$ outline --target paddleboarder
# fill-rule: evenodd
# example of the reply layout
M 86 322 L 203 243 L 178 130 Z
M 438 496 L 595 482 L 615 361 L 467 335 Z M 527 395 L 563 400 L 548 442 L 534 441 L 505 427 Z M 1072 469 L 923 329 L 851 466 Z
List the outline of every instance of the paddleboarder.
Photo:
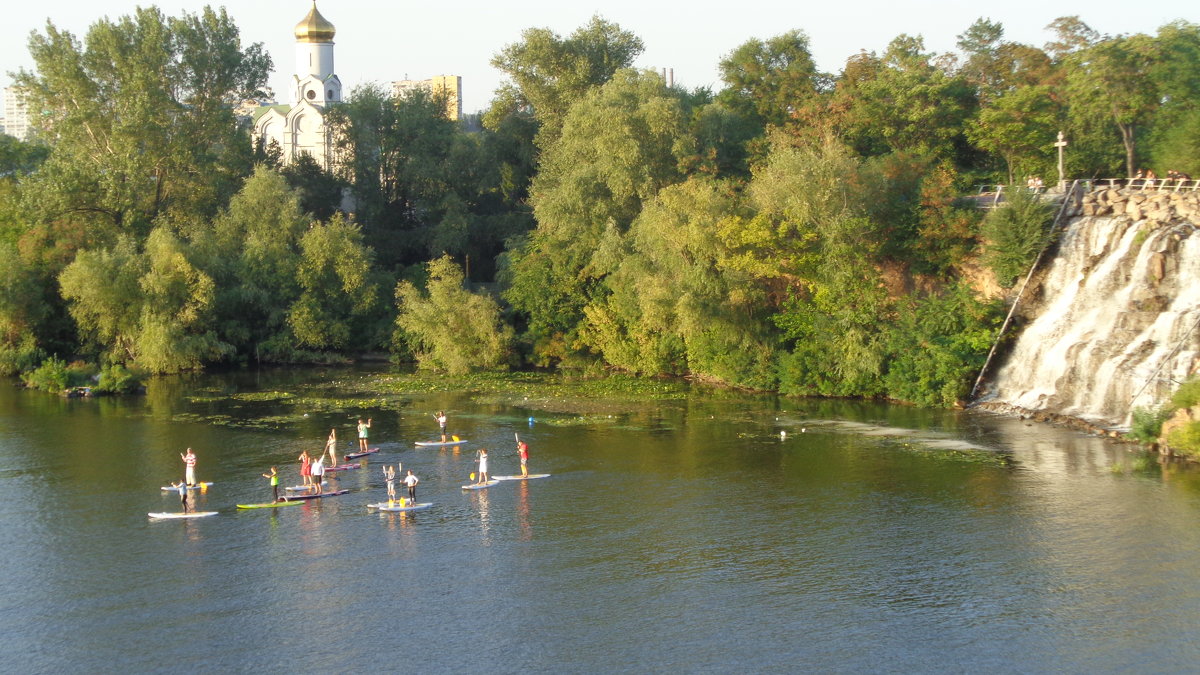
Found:
M 488 480 L 487 473 L 488 469 L 487 465 L 488 459 L 486 448 L 482 448 L 478 451 L 479 475 L 479 479 L 477 484 L 485 484 Z
M 335 467 L 339 465 L 336 459 L 336 429 L 332 429 L 326 443 L 326 451 L 329 455 L 330 459 L 329 467 Z
M 413 473 L 412 469 L 409 469 L 404 479 L 404 482 L 407 487 L 408 494 L 408 498 L 410 505 L 416 505 L 415 488 L 419 480 Z
M 528 456 L 528 444 L 524 441 L 518 440 L 517 447 L 520 460 L 520 465 L 523 478 L 524 477 L 528 477 L 528 470 L 527 466 Z
M 324 466 L 324 455 L 323 455 L 311 464 L 311 472 L 312 486 L 319 495 L 324 491 L 322 485 L 325 468 Z
M 186 451 L 186 454 L 181 453 L 181 457 L 185 464 L 185 482 L 187 486 L 192 486 L 196 484 L 195 475 L 195 467 L 197 459 L 190 446 Z
M 386 482 L 389 505 L 395 500 L 395 469 L 393 469 L 391 465 L 384 465 L 383 471 Z
M 261 475 L 264 477 L 270 479 L 270 483 L 273 493 L 273 501 L 280 501 L 278 490 L 279 481 L 276 467 L 272 466 L 269 474 L 265 473 Z
M 443 411 L 438 411 L 435 416 L 440 428 L 441 439 L 442 443 L 446 441 L 447 431 L 447 417 Z
M 302 451 L 298 458 L 301 464 L 300 470 L 302 479 L 302 485 L 306 487 L 310 486 L 312 482 L 311 475 L 311 471 L 312 457 L 307 453 L 307 449 Z
M 187 484 L 183 481 L 176 483 L 172 483 L 172 487 L 176 488 L 180 492 L 182 511 L 184 513 L 188 513 L 189 511 L 188 493 Z
M 368 448 L 368 442 L 369 430 L 373 421 L 370 417 L 365 424 L 360 417 L 357 427 L 359 443 L 359 448 L 360 452 L 367 452 Z

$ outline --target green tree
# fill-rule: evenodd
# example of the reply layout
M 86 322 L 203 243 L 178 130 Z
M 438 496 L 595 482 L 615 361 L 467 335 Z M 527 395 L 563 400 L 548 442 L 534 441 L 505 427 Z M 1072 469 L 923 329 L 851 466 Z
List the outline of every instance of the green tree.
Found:
M 139 252 L 132 236 L 122 235 L 112 248 L 81 251 L 59 276 L 63 297 L 68 301 L 70 313 L 89 342 L 105 360 L 115 363 L 135 363 L 156 374 L 198 369 L 205 361 L 220 358 L 230 347 L 217 339 L 210 317 L 214 296 L 212 279 L 188 260 L 184 244 L 165 228 L 155 228 L 147 239 L 145 252 Z
M 819 72 L 810 52 L 808 36 L 801 30 L 793 30 L 765 41 L 752 39 L 741 45 L 721 61 L 719 66 L 722 79 L 728 87 L 717 98 L 729 108 L 745 116 L 752 116 L 765 125 L 785 126 L 793 123 L 798 111 L 827 86 L 828 77 Z
M 300 295 L 289 309 L 288 321 L 301 347 L 321 349 L 370 348 L 378 338 L 371 327 L 372 312 L 378 301 L 378 283 L 371 271 L 373 251 L 364 244 L 362 233 L 358 227 L 336 215 L 330 222 L 312 226 L 299 241 L 302 255 L 297 271 L 301 289 Z
M 299 194 L 301 209 L 310 214 L 317 220 L 329 220 L 341 205 L 343 184 L 333 173 L 321 167 L 311 155 L 303 152 L 293 163 L 279 170 L 290 187 Z
M 863 55 L 853 69 L 848 65 L 842 79 L 853 77 L 840 87 L 835 105 L 846 110 L 842 122 L 854 146 L 870 154 L 901 151 L 922 154 L 936 159 L 953 158 L 960 141 L 964 122 L 975 106 L 972 90 L 962 78 L 950 75 L 936 62 L 933 55 L 925 52 L 923 38 L 902 35 L 893 40 L 882 57 Z
M 1020 276 L 1026 273 L 1043 248 L 1050 243 L 1048 236 L 1053 220 L 1052 207 L 1036 195 L 1024 190 L 1012 190 L 1007 193 L 1007 201 L 1000 207 L 990 212 L 983 222 L 981 232 L 984 242 L 984 262 L 993 270 L 1000 284 L 1008 287 Z
M 301 293 L 299 270 L 302 257 L 300 242 L 313 220 L 302 211 L 298 193 L 291 189 L 279 172 L 260 165 L 211 225 L 205 223 L 188 232 L 199 264 L 216 282 L 213 322 L 222 340 L 234 346 L 238 352 L 260 361 L 293 360 L 298 343 L 288 323 L 288 312 Z
M 966 133 L 973 144 L 1002 158 L 1006 167 L 1007 185 L 1015 185 L 1019 170 L 1039 172 L 1050 165 L 1054 139 L 1063 119 L 1063 109 L 1053 97 L 1049 85 L 1022 87 L 1003 94 L 981 109 L 976 117 L 968 122 Z
M 492 298 L 468 291 L 464 286 L 464 273 L 447 255 L 427 263 L 428 277 L 424 293 L 410 281 L 401 281 L 396 288 L 397 314 L 394 342 L 414 354 L 421 367 L 457 375 L 476 369 L 494 368 L 504 364 L 513 338 L 513 330 L 501 321 L 499 307 Z
M 504 295 L 514 308 L 528 317 L 529 338 L 538 345 L 538 361 L 559 358 L 574 350 L 574 335 L 592 291 L 600 289 L 594 283 L 611 270 L 592 258 L 607 230 L 623 234 L 643 207 L 661 188 L 679 180 L 679 159 L 693 153 L 680 101 L 656 74 L 626 70 L 573 106 L 564 123 L 561 138 L 544 154 L 542 168 L 532 185 L 534 212 L 538 227 L 524 243 L 507 254 L 510 286 Z
M 584 308 L 588 321 L 581 336 L 587 345 L 604 356 L 606 363 L 637 373 L 685 375 L 764 390 L 774 386 L 774 339 L 764 287 L 747 271 L 725 265 L 729 254 L 718 235 L 720 221 L 743 214 L 734 185 L 698 178 L 662 189 L 633 222 L 627 237 L 604 243 L 601 254 L 615 259 L 605 265 L 615 268 L 603 283 L 612 292 Z
M 235 26 L 224 11 L 205 8 L 201 14 L 168 19 L 157 8 L 143 8 L 118 20 L 101 19 L 91 27 L 83 45 L 71 34 L 48 23 L 44 34 L 32 34 L 29 45 L 37 70 L 19 72 L 15 82 L 25 93 L 35 126 L 54 142 L 48 160 L 27 181 L 28 211 L 47 221 L 75 213 L 144 234 L 158 215 L 172 209 L 193 213 L 212 213 L 234 190 L 249 166 L 250 144 L 233 116 L 230 103 L 258 92 L 265 84 L 271 61 L 258 43 L 243 49 Z
M 425 259 L 428 239 L 428 228 L 439 221 L 444 211 L 442 198 L 453 189 L 449 177 L 449 160 L 458 132 L 457 123 L 446 118 L 442 101 L 425 91 L 415 90 L 397 98 L 376 85 L 365 85 L 355 89 L 346 103 L 330 109 L 326 123 L 336 139 L 335 147 L 343 162 L 344 177 L 350 186 L 356 205 L 356 220 L 362 224 L 366 244 L 376 251 L 381 265 L 390 268 Z
M 1068 70 L 1066 84 L 1071 118 L 1087 120 L 1105 120 L 1118 130 L 1124 151 L 1124 164 L 1128 176 L 1133 176 L 1137 167 L 1137 137 L 1139 128 L 1150 123 L 1160 104 L 1161 95 L 1151 73 L 1157 56 L 1152 39 L 1142 34 L 1128 37 L 1110 38 L 1071 55 L 1067 62 Z
M 570 107 L 591 90 L 609 81 L 618 70 L 630 67 L 644 48 L 642 40 L 635 35 L 595 15 L 588 24 L 564 38 L 546 28 L 532 28 L 524 31 L 520 42 L 508 45 L 492 58 L 492 65 L 509 76 L 512 82 L 500 91 L 495 103 L 501 109 L 489 113 L 492 120 L 516 110 L 530 108 L 539 124 L 538 145 L 544 149 L 549 148 L 557 139 Z

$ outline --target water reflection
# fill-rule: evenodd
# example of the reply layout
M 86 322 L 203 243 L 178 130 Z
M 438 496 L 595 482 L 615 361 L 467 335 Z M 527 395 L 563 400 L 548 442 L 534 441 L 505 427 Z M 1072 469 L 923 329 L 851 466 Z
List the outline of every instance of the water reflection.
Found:
M 520 541 L 529 541 L 533 535 L 533 528 L 530 520 L 529 491 L 529 483 L 525 480 L 517 481 L 516 494 L 516 512 L 518 525 L 519 537 Z
M 504 656 L 502 670 L 538 672 L 659 671 L 998 672 L 1191 671 L 1200 639 L 1194 611 L 1200 594 L 1200 472 L 1106 440 L 977 413 L 933 411 L 840 401 L 802 402 L 724 392 L 636 404 L 637 410 L 593 416 L 475 402 L 472 393 L 405 394 L 394 409 L 454 409 L 472 444 L 414 449 L 412 439 L 428 436 L 427 416 L 395 413 L 390 430 L 372 401 L 382 450 L 370 467 L 329 477 L 351 493 L 280 509 L 233 513 L 234 504 L 263 500 L 263 473 L 273 464 L 294 466 L 300 445 L 355 416 L 254 397 L 214 401 L 216 393 L 262 391 L 304 378 L 291 371 L 278 380 L 248 373 L 165 381 L 146 399 L 70 402 L 32 392 L 0 390 L 0 540 L 8 558 L 0 583 L 0 627 L 24 671 L 59 672 L 86 660 L 138 672 L 183 669 L 236 672 L 327 668 L 354 673 L 387 669 L 373 644 L 395 640 L 406 658 L 434 672 L 463 670 L 463 651 L 446 649 L 446 635 L 469 635 Z M 476 447 L 512 443 L 514 425 L 536 414 L 536 468 L 554 477 L 463 492 Z M 180 450 L 195 447 L 211 489 L 193 497 L 195 508 L 222 511 L 213 518 L 147 526 L 145 513 L 177 506 L 157 488 L 181 474 Z M 385 499 L 378 465 L 397 464 L 418 474 L 426 511 L 371 514 L 364 505 Z M 387 620 L 401 605 L 422 619 L 398 627 Z M 194 640 L 146 639 L 188 633 Z

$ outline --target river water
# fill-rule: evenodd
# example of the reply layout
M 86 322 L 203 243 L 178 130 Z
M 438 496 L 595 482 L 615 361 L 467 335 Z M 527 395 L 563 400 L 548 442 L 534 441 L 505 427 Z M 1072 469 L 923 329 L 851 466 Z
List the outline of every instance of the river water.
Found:
M 1141 672 L 1194 671 L 1200 650 L 1200 474 L 1187 467 L 1157 464 L 1117 442 L 978 412 L 928 411 L 892 406 L 697 392 L 682 401 L 648 402 L 609 416 L 571 416 L 451 392 L 362 400 L 354 409 L 318 410 L 240 395 L 279 390 L 333 376 L 321 370 L 217 375 L 156 383 L 144 398 L 75 400 L 0 385 L 0 636 L 0 660 L 5 671 L 394 672 Z M 234 505 L 270 498 L 263 472 L 278 464 L 284 485 L 299 483 L 295 457 L 303 446 L 318 451 L 329 428 L 336 425 L 345 452 L 358 414 L 373 417 L 372 444 L 382 448 L 364 470 L 345 472 L 337 482 L 351 493 L 288 508 L 238 511 Z M 191 445 L 199 456 L 198 477 L 216 484 L 196 500 L 219 515 L 198 520 L 152 521 L 147 512 L 179 510 L 178 497 L 158 489 L 183 475 L 179 453 Z M 514 433 L 530 442 L 532 470 L 552 477 L 465 493 L 476 447 L 490 447 L 492 474 L 517 473 Z M 378 514 L 365 507 L 386 497 L 380 466 L 399 462 L 421 477 L 417 496 L 435 506 L 417 513 Z M 415 449 L 412 441 L 432 439 L 436 409 L 448 410 L 451 431 L 471 441 L 457 448 Z

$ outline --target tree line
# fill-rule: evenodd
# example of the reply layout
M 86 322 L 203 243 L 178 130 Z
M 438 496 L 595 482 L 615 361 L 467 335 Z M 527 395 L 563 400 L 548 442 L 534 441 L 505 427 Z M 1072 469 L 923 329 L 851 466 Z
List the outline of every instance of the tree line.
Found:
M 31 143 L 0 143 L 0 371 L 26 372 L 54 354 L 163 374 L 218 364 L 314 362 L 379 350 L 435 370 L 540 367 L 674 376 L 791 394 L 884 397 L 938 406 L 961 399 L 995 334 L 1002 302 L 979 291 L 986 279 L 1008 288 L 1036 253 L 1050 218 L 1043 204 L 1022 197 L 989 219 L 959 197 L 978 183 L 1018 183 L 1027 175 L 1054 176 L 1056 133 L 1066 132 L 1069 176 L 1131 175 L 1142 166 L 1200 174 L 1200 26 L 1180 21 L 1161 27 L 1155 35 L 1099 35 L 1076 16 L 1057 19 L 1048 27 L 1055 39 L 1041 48 L 1007 41 L 1001 24 L 982 18 L 959 34 L 957 54 L 930 54 L 919 36 L 899 35 L 882 51 L 853 54 L 838 74 L 818 71 L 803 30 L 748 41 L 720 60 L 721 90 L 670 87 L 657 73 L 631 68 L 644 47 L 640 37 L 598 16 L 568 36 L 534 27 L 497 53 L 491 62 L 508 76 L 474 133 L 443 116 L 442 102 L 422 91 L 395 98 L 376 85 L 361 86 L 326 115 L 339 161 L 332 172 L 308 158 L 283 166 L 275 148 L 254 147 L 232 104 L 262 94 L 272 63 L 260 44 L 246 45 L 223 9 L 170 17 L 153 7 L 94 23 L 82 40 L 50 24 L 29 39 L 36 70 L 15 75 L 40 135 Z

